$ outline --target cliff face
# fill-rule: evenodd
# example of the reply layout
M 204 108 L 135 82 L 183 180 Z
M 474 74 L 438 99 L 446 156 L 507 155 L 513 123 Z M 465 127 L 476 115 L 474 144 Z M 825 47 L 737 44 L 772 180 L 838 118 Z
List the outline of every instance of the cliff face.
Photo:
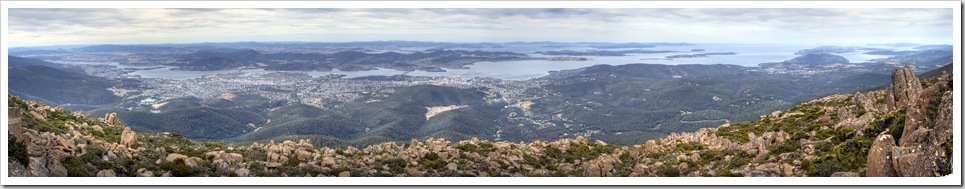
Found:
M 893 84 L 884 91 L 887 96 L 886 103 L 886 110 L 893 111 L 904 111 L 906 114 L 902 128 L 896 144 L 895 136 L 884 132 L 878 136 L 869 155 L 868 164 L 868 176 L 938 176 L 947 174 L 951 172 L 950 150 L 953 132 L 952 118 L 952 97 L 953 93 L 950 89 L 950 75 L 946 73 L 927 82 L 932 85 L 923 89 L 919 79 L 907 68 L 895 70 Z
M 951 78 L 949 74 L 919 81 L 908 68 L 895 70 L 893 84 L 884 90 L 848 95 L 835 95 L 811 101 L 790 109 L 762 116 L 760 120 L 722 125 L 717 128 L 706 128 L 690 133 L 675 133 L 661 139 L 630 146 L 617 146 L 581 138 L 523 143 L 479 140 L 449 141 L 442 139 L 411 140 L 404 143 L 384 143 L 360 148 L 350 147 L 343 149 L 315 147 L 307 140 L 289 140 L 237 145 L 187 140 L 176 133 L 135 133 L 118 121 L 115 115 L 109 114 L 103 119 L 94 119 L 81 112 L 69 112 L 59 108 L 9 97 L 10 120 L 8 124 L 15 143 L 23 144 L 27 162 L 19 162 L 25 171 L 10 170 L 12 176 L 390 176 L 721 176 L 939 176 L 951 173 L 952 105 Z

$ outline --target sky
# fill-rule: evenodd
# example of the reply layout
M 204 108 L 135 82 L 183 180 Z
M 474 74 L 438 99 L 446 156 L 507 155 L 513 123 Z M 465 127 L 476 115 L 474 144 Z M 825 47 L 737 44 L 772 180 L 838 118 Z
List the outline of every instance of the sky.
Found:
M 858 44 L 908 42 L 924 44 L 951 44 L 953 40 L 953 9 L 672 9 L 382 9 L 104 9 L 39 9 L 9 8 L 9 45 L 13 47 L 82 44 L 135 44 L 258 41 L 300 41 L 333 42 L 391 40 L 451 42 L 496 42 L 529 41 L 591 42 L 661 42 L 804 44 Z

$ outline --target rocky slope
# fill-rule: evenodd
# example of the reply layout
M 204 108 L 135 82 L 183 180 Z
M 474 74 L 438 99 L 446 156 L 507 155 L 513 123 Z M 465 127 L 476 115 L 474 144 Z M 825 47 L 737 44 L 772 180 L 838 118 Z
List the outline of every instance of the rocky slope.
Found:
M 431 138 L 400 143 L 384 143 L 361 148 L 349 147 L 342 149 L 315 147 L 307 140 L 255 143 L 245 146 L 233 146 L 220 143 L 188 140 L 176 133 L 136 133 L 120 123 L 114 113 L 95 119 L 82 112 L 70 112 L 60 108 L 9 96 L 9 135 L 11 164 L 23 166 L 9 170 L 12 176 L 260 176 L 589 176 L 940 176 L 951 173 L 952 106 L 951 75 L 947 73 L 935 78 L 920 80 L 907 68 L 894 70 L 892 85 L 883 90 L 851 95 L 834 95 L 811 101 L 782 112 L 774 112 L 755 121 L 733 123 L 689 133 L 675 133 L 663 138 L 635 145 L 617 146 L 581 138 L 519 143 L 473 139 L 458 142 Z

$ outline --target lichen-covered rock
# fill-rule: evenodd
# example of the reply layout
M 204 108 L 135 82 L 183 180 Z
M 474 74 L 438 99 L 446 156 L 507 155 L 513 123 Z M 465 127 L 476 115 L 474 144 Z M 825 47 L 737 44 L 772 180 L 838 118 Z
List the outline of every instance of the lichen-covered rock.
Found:
M 893 137 L 887 134 L 883 134 L 875 139 L 869 151 L 866 167 L 867 167 L 866 176 L 871 177 L 892 177 L 897 175 L 893 165 L 892 149 L 895 147 L 895 142 Z
M 338 176 L 339 177 L 351 177 L 351 172 L 347 171 L 343 171 L 339 173 Z
M 936 159 L 936 156 L 930 152 L 929 148 L 925 148 L 920 146 L 915 146 L 911 147 L 893 147 L 893 164 L 898 175 L 904 177 L 916 177 L 935 176 L 934 163 Z
M 186 161 L 188 158 L 189 157 L 181 154 L 174 153 L 170 153 L 172 154 L 168 154 L 165 159 L 166 162 L 172 162 L 176 160 L 177 159 L 182 159 Z
M 148 170 L 144 168 L 141 168 L 136 171 L 136 176 L 139 177 L 154 177 L 154 173 L 153 172 Z
M 95 175 L 98 177 L 116 177 L 116 174 L 111 170 L 101 170 Z
M 19 108 L 8 107 L 8 133 L 13 135 L 17 137 L 17 142 L 24 142 L 23 132 L 24 134 L 23 127 L 23 122 L 22 120 L 23 110 Z
M 775 163 L 767 163 L 754 167 L 754 169 L 750 171 L 749 176 L 752 177 L 773 177 L 782 176 L 783 171 L 783 167 L 779 164 Z
M 619 161 L 618 156 L 606 155 L 602 155 L 595 159 L 586 162 L 584 166 L 584 176 L 589 177 L 599 177 L 610 176 L 610 172 L 614 169 L 614 167 Z
M 918 144 L 920 136 L 910 137 L 915 134 L 919 135 L 924 133 L 916 133 L 916 130 L 925 129 L 925 111 L 916 105 L 907 107 L 906 111 L 906 115 L 905 119 L 904 126 L 901 138 L 899 142 L 899 146 L 904 147 L 913 146 Z
M 104 118 L 102 118 L 103 122 L 110 126 L 121 126 L 121 123 L 118 118 L 116 113 L 108 113 L 110 114 L 106 114 Z
M 857 173 L 853 172 L 836 172 L 832 174 L 831 177 L 859 177 L 861 176 Z
M 241 168 L 234 171 L 234 172 L 237 176 L 242 177 L 247 177 L 252 176 L 250 170 L 249 170 L 245 168 Z
M 934 130 L 930 132 L 933 145 L 939 145 L 945 142 L 948 137 L 953 136 L 953 118 L 954 114 L 953 105 L 953 93 L 949 91 L 944 94 L 940 103 L 935 125 Z
M 132 131 L 129 127 L 124 127 L 120 137 L 120 144 L 129 147 L 129 148 L 134 146 L 135 145 L 137 141 L 137 137 L 136 133 Z
M 921 99 L 920 96 L 923 89 L 920 80 L 915 75 L 913 71 L 906 65 L 904 68 L 895 70 L 892 74 L 892 84 L 889 92 L 893 98 L 892 106 L 891 110 L 896 110 L 908 107 L 913 104 L 917 105 Z

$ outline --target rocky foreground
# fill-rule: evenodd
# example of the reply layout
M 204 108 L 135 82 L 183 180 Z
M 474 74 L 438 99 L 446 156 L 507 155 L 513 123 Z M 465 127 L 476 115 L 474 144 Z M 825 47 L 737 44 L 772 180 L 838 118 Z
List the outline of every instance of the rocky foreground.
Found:
M 892 85 L 883 90 L 847 95 L 834 95 L 805 103 L 786 111 L 763 115 L 760 120 L 723 125 L 718 128 L 705 128 L 692 133 L 680 133 L 632 146 L 617 146 L 581 138 L 523 143 L 495 142 L 475 139 L 457 142 L 438 139 L 412 140 L 406 143 L 384 143 L 361 148 L 349 147 L 342 149 L 314 147 L 309 140 L 256 143 L 245 146 L 234 146 L 221 143 L 192 141 L 174 133 L 137 133 L 122 124 L 113 113 L 101 118 L 8 96 L 9 108 L 10 176 L 150 177 L 185 176 L 307 176 L 484 176 L 827 176 L 942 176 L 951 173 L 952 136 L 952 76 L 944 72 L 940 77 L 920 80 L 907 68 L 894 70 Z

